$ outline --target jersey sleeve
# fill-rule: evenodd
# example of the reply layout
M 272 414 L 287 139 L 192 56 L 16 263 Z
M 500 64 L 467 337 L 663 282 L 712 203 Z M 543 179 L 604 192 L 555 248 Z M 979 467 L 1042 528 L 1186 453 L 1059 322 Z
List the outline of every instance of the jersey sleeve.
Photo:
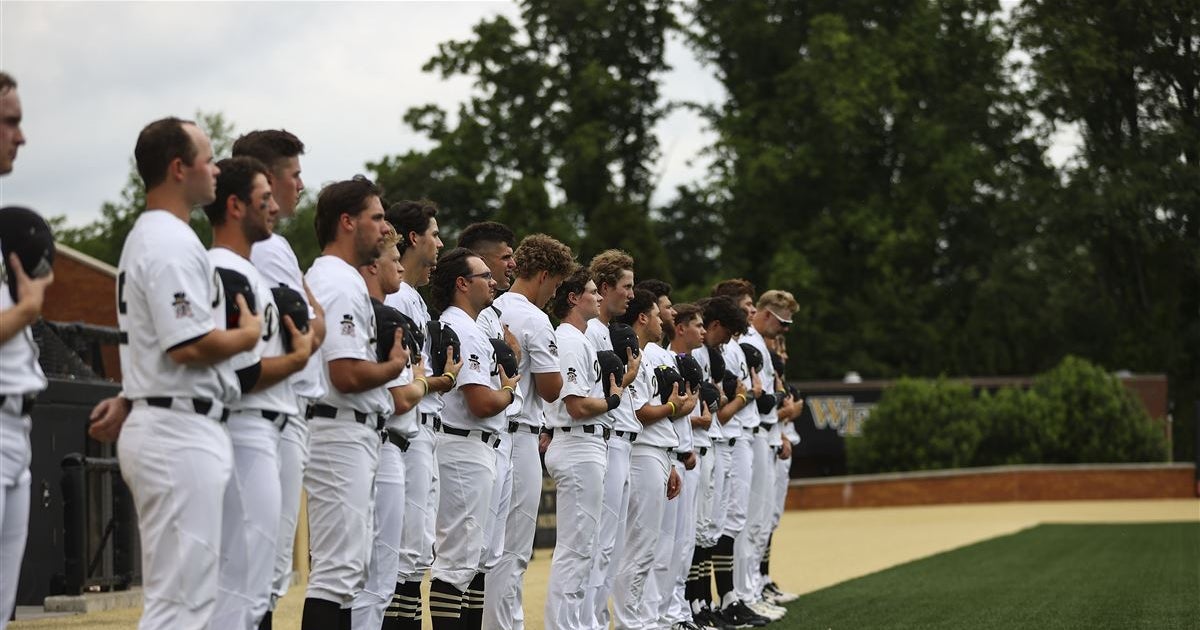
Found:
M 146 267 L 147 280 L 145 291 L 150 322 L 161 349 L 165 352 L 185 341 L 203 336 L 215 329 L 212 306 L 220 288 L 215 273 L 204 257 L 181 256 L 177 257 L 165 257 Z
M 495 368 L 494 353 L 493 347 L 481 331 L 476 334 L 459 334 L 460 340 L 464 357 L 462 367 L 456 379 L 457 386 L 476 384 L 493 388 L 492 372 Z
M 631 401 L 633 404 L 633 409 L 637 410 L 650 403 L 654 402 L 655 386 L 656 380 L 653 374 L 653 370 L 648 366 L 651 362 L 648 357 L 643 356 L 643 361 L 640 366 L 639 373 L 631 385 L 630 390 Z
M 341 291 L 329 293 L 326 309 L 327 333 L 321 348 L 322 356 L 325 362 L 342 359 L 350 359 L 374 361 L 371 343 L 375 336 L 373 311 L 364 303 L 365 297 Z
M 555 354 L 561 350 L 555 350 L 558 345 L 555 333 L 551 327 L 549 321 L 541 321 L 529 331 L 524 347 L 529 356 L 531 374 L 542 374 L 553 373 L 559 370 L 560 364 L 559 356 Z
M 573 396 L 581 396 L 586 397 L 591 394 L 594 377 L 592 373 L 592 362 L 596 361 L 595 356 L 590 356 L 585 345 L 577 339 L 564 338 L 558 341 L 560 369 L 563 383 L 560 393 L 560 397 Z

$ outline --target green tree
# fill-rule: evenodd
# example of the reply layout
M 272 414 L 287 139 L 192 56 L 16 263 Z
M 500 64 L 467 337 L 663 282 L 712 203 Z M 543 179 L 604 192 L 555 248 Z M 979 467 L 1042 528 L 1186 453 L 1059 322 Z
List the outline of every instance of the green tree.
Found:
M 427 152 L 412 151 L 368 164 L 391 199 L 428 196 L 443 208 L 447 234 L 479 219 L 503 220 L 520 233 L 544 231 L 579 246 L 583 259 L 608 246 L 625 248 L 637 258 L 639 276 L 671 277 L 665 254 L 654 233 L 650 217 L 651 167 L 659 149 L 652 128 L 665 111 L 659 95 L 658 75 L 667 68 L 663 59 L 665 31 L 673 23 L 667 0 L 627 2 L 524 0 L 519 25 L 501 16 L 477 23 L 469 40 L 445 42 L 423 68 L 444 77 L 469 76 L 474 80 L 475 94 L 457 110 L 453 125 L 444 110 L 431 104 L 406 112 L 405 121 L 435 143 Z

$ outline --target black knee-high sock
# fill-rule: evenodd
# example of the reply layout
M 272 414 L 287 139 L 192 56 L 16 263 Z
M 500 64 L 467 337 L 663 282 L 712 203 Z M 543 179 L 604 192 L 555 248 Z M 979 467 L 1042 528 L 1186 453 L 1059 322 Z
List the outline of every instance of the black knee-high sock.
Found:
M 352 630 L 353 623 L 352 618 L 352 608 L 341 608 L 339 612 L 339 630 Z
M 712 606 L 714 600 L 713 579 L 714 577 L 713 548 L 709 548 L 705 550 L 705 557 L 704 564 L 701 569 L 701 589 L 700 593 L 701 597 L 706 604 Z M 719 608 L 719 602 L 715 605 Z
M 692 557 L 692 563 L 689 569 L 685 586 L 685 600 L 691 602 L 699 599 L 699 584 L 701 569 L 703 562 L 703 548 L 697 545 L 694 549 Z
M 485 583 L 486 573 L 477 573 L 471 582 L 463 598 L 460 613 L 460 629 L 465 630 L 480 630 L 482 625 L 485 591 Z
M 272 630 L 273 612 L 274 611 L 268 610 L 260 622 L 257 630 Z
M 432 625 L 434 630 L 460 630 L 461 613 L 462 603 L 465 594 L 454 586 L 435 578 L 431 583 L 429 595 L 429 603 Z
M 421 630 L 422 614 L 422 604 L 419 580 L 410 582 L 397 582 L 391 602 L 387 608 L 381 630 Z
M 317 598 L 306 598 L 303 609 L 301 630 L 328 630 L 339 628 L 340 624 L 341 609 L 338 603 Z
M 771 545 L 773 541 L 773 532 L 768 539 L 768 545 L 767 545 L 760 563 L 759 572 L 764 578 L 768 578 L 769 582 L 769 565 L 770 561 Z
M 721 536 L 713 550 L 712 560 L 717 593 L 717 606 L 723 605 L 725 595 L 733 591 L 734 538 L 730 536 Z

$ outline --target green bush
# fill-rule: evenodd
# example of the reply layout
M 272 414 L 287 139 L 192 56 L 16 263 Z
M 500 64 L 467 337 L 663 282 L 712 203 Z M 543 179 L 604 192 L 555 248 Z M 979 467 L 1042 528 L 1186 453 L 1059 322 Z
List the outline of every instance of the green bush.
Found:
M 969 465 L 982 436 L 978 416 L 978 403 L 967 385 L 942 379 L 936 381 L 904 379 L 887 390 L 879 404 L 873 409 L 860 438 L 847 440 L 847 461 L 852 473 L 900 471 L 964 467 Z
M 846 440 L 848 468 L 852 474 L 981 466 L 1050 463 L 1103 463 L 1164 461 L 1166 450 L 1160 427 L 1152 421 L 1136 397 L 1102 369 L 1076 357 L 1068 357 L 1052 370 L 1037 377 L 1031 389 L 1007 388 L 975 397 L 967 384 L 945 380 L 902 380 L 887 390 L 865 424 L 861 437 Z

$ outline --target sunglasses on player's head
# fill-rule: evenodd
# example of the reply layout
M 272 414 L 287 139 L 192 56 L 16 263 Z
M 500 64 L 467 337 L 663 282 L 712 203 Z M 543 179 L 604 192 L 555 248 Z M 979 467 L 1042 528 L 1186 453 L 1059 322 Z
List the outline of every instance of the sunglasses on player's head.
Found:
M 767 311 L 777 319 L 782 326 L 787 327 L 793 323 L 793 319 L 786 319 L 777 314 L 776 312 L 768 308 Z

